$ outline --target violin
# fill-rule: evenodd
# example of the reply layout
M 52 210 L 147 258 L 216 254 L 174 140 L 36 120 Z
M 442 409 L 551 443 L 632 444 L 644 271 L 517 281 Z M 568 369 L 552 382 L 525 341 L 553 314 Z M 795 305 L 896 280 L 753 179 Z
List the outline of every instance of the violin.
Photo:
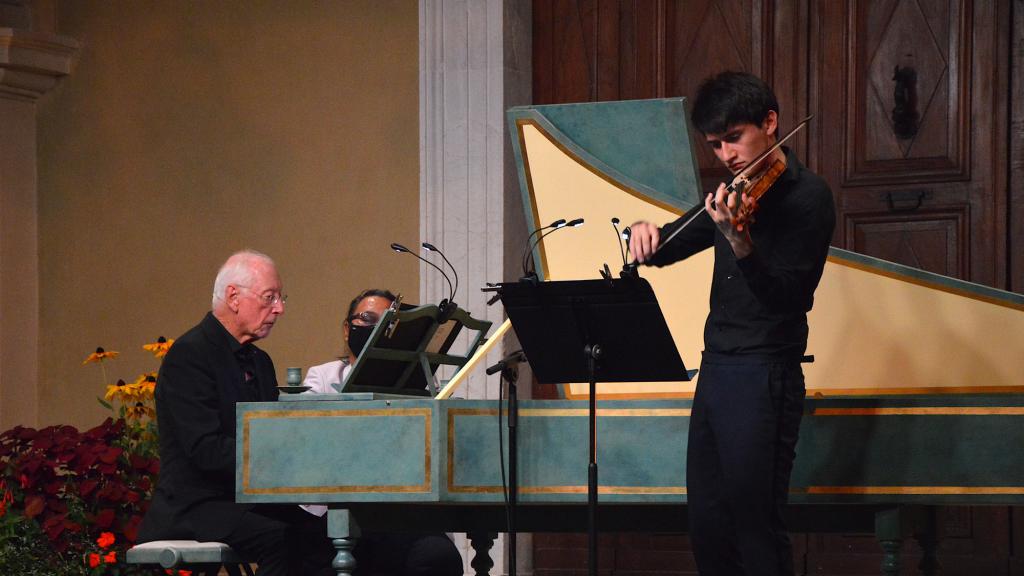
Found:
M 759 155 L 744 168 L 732 181 L 727 187 L 728 192 L 738 192 L 741 198 L 737 213 L 730 222 L 740 231 L 753 222 L 753 216 L 758 206 L 757 202 L 781 175 L 785 171 L 786 163 L 776 158 L 755 180 L 751 180 L 751 174 L 776 150 L 812 119 L 813 114 L 805 118 L 783 137 Z M 659 249 L 667 244 L 699 216 L 707 210 L 702 206 L 660 242 Z M 625 266 L 632 271 L 636 271 L 637 261 Z M 750 197 L 752 201 L 745 202 L 741 201 L 744 196 Z
M 743 176 L 737 176 L 728 188 L 732 192 L 739 192 L 741 200 L 738 204 L 736 213 L 731 218 L 731 223 L 738 231 L 742 231 L 750 224 L 754 222 L 754 214 L 758 208 L 758 201 L 785 171 L 786 163 L 779 159 L 775 159 L 759 176 L 751 185 L 750 180 Z M 744 202 L 742 197 L 748 197 L 749 201 Z

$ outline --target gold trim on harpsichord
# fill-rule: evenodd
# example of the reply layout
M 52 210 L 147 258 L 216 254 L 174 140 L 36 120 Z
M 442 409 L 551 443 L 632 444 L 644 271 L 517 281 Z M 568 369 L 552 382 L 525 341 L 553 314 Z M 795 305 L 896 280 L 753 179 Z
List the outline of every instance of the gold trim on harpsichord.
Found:
M 650 197 L 624 184 L 586 161 L 549 133 L 543 126 L 533 119 L 527 118 L 517 118 L 516 123 L 520 147 L 535 228 L 542 227 L 538 210 L 538 204 L 534 188 L 529 159 L 529 154 L 525 139 L 524 126 L 528 125 L 534 128 L 554 146 L 575 162 L 606 182 L 638 199 L 677 215 L 682 215 L 683 211 L 677 207 Z M 544 278 L 548 278 L 548 266 L 546 253 L 542 243 L 537 246 L 541 256 L 540 263 Z
M 812 410 L 811 416 L 921 416 L 1024 416 L 1024 407 L 1017 406 L 1013 407 L 999 407 L 951 406 L 949 407 L 881 407 L 859 408 L 816 408 Z
M 972 486 L 811 486 L 790 489 L 790 494 L 810 494 L 833 495 L 845 494 L 856 495 L 949 495 L 953 496 L 964 495 L 1017 495 L 1024 494 L 1024 487 L 1006 486 L 986 486 L 982 487 Z
M 922 387 L 890 388 L 855 388 L 817 389 L 807 388 L 807 394 L 809 398 L 816 398 L 861 396 L 930 395 L 955 395 L 978 394 L 1015 394 L 1024 393 L 1024 386 L 979 386 L 975 387 L 965 386 L 951 387 Z
M 687 494 L 686 488 L 681 486 L 651 487 L 623 486 L 611 486 L 599 485 L 598 490 L 599 494 L 612 495 L 636 495 L 640 494 L 653 495 L 683 495 Z M 566 485 L 562 486 L 542 486 L 518 487 L 519 495 L 526 494 L 584 494 L 588 493 L 588 487 L 583 485 Z M 450 492 L 480 494 L 491 494 L 503 492 L 503 486 L 468 486 L 455 489 L 448 488 Z
M 432 427 L 431 408 L 383 408 L 377 409 L 332 410 L 258 410 L 246 412 L 242 415 L 243 457 L 243 481 L 242 493 L 247 494 L 281 494 L 314 493 L 322 494 L 383 492 L 384 493 L 431 493 Z M 401 417 L 420 416 L 424 418 L 424 481 L 418 485 L 365 485 L 250 488 L 250 421 L 255 420 L 263 420 L 287 418 L 318 418 L 339 416 L 356 416 L 360 417 L 379 416 L 397 416 Z
M 448 444 L 447 475 L 447 488 L 450 493 L 495 493 L 503 491 L 501 486 L 458 486 L 454 484 L 455 438 L 454 423 L 457 416 L 497 416 L 498 410 L 494 408 L 450 408 L 448 412 L 447 427 Z M 599 417 L 689 417 L 691 412 L 690 408 L 628 408 L 620 409 L 598 408 L 595 413 Z M 669 494 L 686 494 L 686 488 L 677 486 L 660 487 L 612 486 L 603 486 L 599 487 L 599 494 L 650 494 L 654 495 Z M 520 417 L 588 417 L 588 409 L 533 408 L 519 410 Z M 587 492 L 587 486 L 521 486 L 518 491 L 522 494 L 574 494 Z M 507 409 L 501 412 L 507 415 Z
M 596 408 L 596 415 L 606 417 L 647 416 L 690 416 L 691 408 Z M 526 408 L 519 410 L 519 416 L 548 417 L 556 416 L 569 417 L 585 417 L 589 415 L 589 410 L 585 408 Z M 496 408 L 450 408 L 448 412 L 449 418 L 449 440 L 450 442 L 453 422 L 453 416 L 496 416 L 498 412 Z M 507 409 L 501 412 L 507 415 Z
M 597 398 L 600 400 L 639 400 L 662 399 L 692 399 L 694 395 L 694 391 L 681 391 L 679 392 L 599 392 Z M 589 398 L 588 393 L 576 393 L 572 391 L 573 384 L 558 384 L 561 388 L 564 399 L 569 400 L 585 400 Z
M 637 417 L 668 416 L 680 416 L 689 417 L 691 412 L 690 408 L 636 408 L 620 409 L 596 408 L 596 416 L 603 417 Z M 529 416 L 542 417 L 560 416 L 565 417 L 586 417 L 590 415 L 588 409 L 520 409 L 519 413 L 521 417 Z

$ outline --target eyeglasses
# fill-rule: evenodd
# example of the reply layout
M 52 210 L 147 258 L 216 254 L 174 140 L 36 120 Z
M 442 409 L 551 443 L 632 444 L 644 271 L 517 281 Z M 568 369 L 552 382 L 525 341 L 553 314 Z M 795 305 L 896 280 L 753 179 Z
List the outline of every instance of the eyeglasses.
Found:
M 257 294 L 247 287 L 243 286 L 238 287 L 245 290 L 256 296 L 257 300 L 263 308 L 269 308 L 279 303 L 283 306 L 288 300 L 288 295 L 275 292 L 268 292 L 261 294 Z
M 360 325 L 368 326 L 377 324 L 381 317 L 376 313 L 368 311 L 365 311 L 360 313 L 351 315 L 348 319 L 350 323 L 358 320 Z

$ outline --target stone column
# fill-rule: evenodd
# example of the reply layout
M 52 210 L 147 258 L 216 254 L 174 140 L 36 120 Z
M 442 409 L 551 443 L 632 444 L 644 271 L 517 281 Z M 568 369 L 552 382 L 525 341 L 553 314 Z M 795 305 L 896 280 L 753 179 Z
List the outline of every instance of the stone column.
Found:
M 485 306 L 489 296 L 479 292 L 484 283 L 517 279 L 526 237 L 526 225 L 504 113 L 507 108 L 532 102 L 531 63 L 531 0 L 420 0 L 420 239 L 440 247 L 459 272 L 460 285 L 455 301 L 475 317 L 485 316 L 496 328 L 506 318 L 500 305 Z M 436 270 L 420 265 L 420 301 L 435 303 L 447 296 L 447 286 Z M 499 394 L 497 377 L 487 378 L 479 368 L 456 395 L 471 398 L 496 398 Z M 528 535 L 521 535 L 518 542 L 518 574 L 530 574 L 532 549 Z M 502 537 L 490 552 L 495 562 L 491 574 L 507 574 L 507 545 Z M 520 371 L 519 397 L 529 397 L 531 376 L 525 366 Z M 464 555 L 472 554 L 464 536 L 455 538 Z M 499 349 L 489 354 L 488 365 L 499 360 L 506 351 Z
M 0 376 L 0 431 L 17 424 L 38 425 L 38 369 L 39 295 L 37 210 L 36 101 L 70 71 L 72 57 L 78 51 L 78 43 L 71 39 L 18 27 L 31 25 L 29 10 L 23 2 L 0 0 L 0 232 Z
M 517 256 L 509 258 L 506 253 L 521 253 L 525 237 L 525 223 L 504 115 L 506 108 L 531 102 L 531 29 L 529 0 L 420 0 L 420 238 L 442 249 L 458 270 L 460 286 L 455 298 L 458 304 L 476 317 L 484 315 L 497 326 L 505 319 L 500 305 L 486 307 L 489 296 L 479 292 L 484 283 L 519 278 Z M 420 302 L 436 302 L 448 295 L 445 281 L 436 271 L 421 264 Z M 497 394 L 496 379 L 488 382 L 480 370 L 456 395 L 477 398 L 494 398 Z M 498 361 L 501 350 L 493 352 L 488 360 Z

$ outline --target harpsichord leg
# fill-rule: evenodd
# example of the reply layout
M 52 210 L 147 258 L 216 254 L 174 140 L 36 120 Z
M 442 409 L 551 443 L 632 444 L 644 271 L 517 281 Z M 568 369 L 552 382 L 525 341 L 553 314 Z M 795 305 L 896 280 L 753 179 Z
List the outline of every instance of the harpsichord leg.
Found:
M 493 546 L 497 534 L 493 533 L 476 532 L 467 534 L 475 554 L 473 559 L 470 564 L 477 576 L 487 576 L 494 564 L 489 555 L 489 551 Z
M 937 534 L 936 507 L 929 506 L 925 511 L 922 525 L 920 530 L 915 533 L 915 538 L 918 542 L 922 551 L 922 556 L 919 566 L 919 570 L 922 576 L 938 576 L 940 569 L 940 565 L 937 559 L 937 552 L 939 541 Z
M 328 513 L 328 535 L 337 551 L 336 555 L 332 563 L 332 568 L 337 572 L 337 576 L 350 576 L 355 572 L 356 562 L 353 552 L 357 540 L 361 533 L 359 527 L 348 510 L 340 509 L 330 509 Z
M 332 568 L 337 572 L 337 576 L 350 576 L 354 573 L 356 565 L 356 560 L 352 553 L 355 546 L 355 539 L 340 538 L 331 540 L 337 551 L 336 555 L 332 563 Z
M 901 510 L 897 508 L 876 512 L 875 521 L 875 533 L 883 552 L 881 564 L 881 571 L 884 576 L 900 576 L 900 556 L 903 540 Z

